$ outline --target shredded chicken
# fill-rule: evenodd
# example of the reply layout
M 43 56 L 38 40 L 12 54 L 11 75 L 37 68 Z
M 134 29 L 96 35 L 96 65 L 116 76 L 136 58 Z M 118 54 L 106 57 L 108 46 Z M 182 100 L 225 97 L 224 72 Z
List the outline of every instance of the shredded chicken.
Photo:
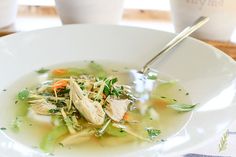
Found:
M 93 101 L 86 96 L 84 96 L 84 92 L 83 92 L 78 84 L 71 78 L 70 81 L 70 86 L 71 98 L 76 109 L 83 115 L 85 119 L 92 123 L 96 125 L 102 125 L 104 121 L 105 117 L 105 113 L 100 103 L 95 101 Z
M 129 103 L 130 105 L 130 100 L 126 99 L 119 99 L 119 100 L 112 98 L 108 97 L 107 100 L 108 103 L 105 109 L 106 114 L 113 120 L 117 122 L 121 121 L 122 120 L 124 115 L 127 112 L 128 108 Z
M 43 99 L 38 99 L 40 100 L 33 100 L 28 102 L 30 103 L 32 108 L 37 114 L 45 115 L 49 115 L 52 113 L 48 112 L 52 109 L 56 109 L 56 105 L 52 105 L 52 104 L 47 102 L 47 101 Z

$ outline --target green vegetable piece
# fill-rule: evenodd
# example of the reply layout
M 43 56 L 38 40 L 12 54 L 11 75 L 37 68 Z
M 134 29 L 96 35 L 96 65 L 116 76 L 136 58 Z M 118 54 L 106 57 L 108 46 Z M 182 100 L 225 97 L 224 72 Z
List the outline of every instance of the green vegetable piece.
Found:
M 68 117 L 66 117 L 65 119 L 64 117 L 65 124 L 66 122 L 66 126 L 69 128 L 73 128 L 73 124 L 72 120 Z
M 18 116 L 23 117 L 27 115 L 29 106 L 30 106 L 27 101 L 19 101 L 16 106 L 17 110 L 16 111 L 16 116 Z
M 87 74 L 86 70 L 84 69 L 74 68 L 70 68 L 69 67 L 67 76 L 79 76 L 83 74 Z
M 195 108 L 196 104 L 184 104 L 178 103 L 174 103 L 166 106 L 172 109 L 180 112 L 186 112 L 191 111 Z
M 21 90 L 18 94 L 18 99 L 23 101 L 27 99 L 28 98 L 30 93 L 29 92 L 27 89 L 25 89 Z
M 177 81 L 171 81 L 167 82 L 159 84 L 158 88 L 166 88 L 164 89 L 168 88 L 167 89 L 172 87 L 176 85 L 177 83 Z
M 148 135 L 151 140 L 155 139 L 155 138 L 161 134 L 161 131 L 157 129 L 148 128 L 147 129 L 146 128 Z
M 88 64 L 88 68 L 91 73 L 98 77 L 99 77 L 103 78 L 107 76 L 107 73 L 106 72 L 101 65 L 98 64 L 93 61 L 92 61 Z
M 113 136 L 119 137 L 123 137 L 127 135 L 127 133 L 122 129 L 112 126 L 112 124 L 109 124 L 107 128 L 106 129 L 106 133 Z
M 55 124 L 64 125 L 64 118 L 63 120 L 62 116 L 56 115 L 52 115 L 51 118 L 51 123 L 55 125 Z
M 36 73 L 41 74 L 47 73 L 49 70 L 49 69 L 42 68 L 38 70 L 37 69 Z
M 41 149 L 45 152 L 51 153 L 52 151 L 53 153 L 54 148 L 57 143 L 57 142 L 62 136 L 67 134 L 68 132 L 68 130 L 66 126 L 65 125 L 62 125 L 58 126 L 52 129 L 43 139 L 40 144 L 40 149 Z

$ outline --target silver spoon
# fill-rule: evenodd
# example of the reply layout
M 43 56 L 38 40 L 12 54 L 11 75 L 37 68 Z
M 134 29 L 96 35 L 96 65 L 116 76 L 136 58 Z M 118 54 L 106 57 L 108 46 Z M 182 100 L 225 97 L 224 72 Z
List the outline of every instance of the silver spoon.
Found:
M 146 63 L 143 67 L 141 71 L 143 73 L 144 73 L 148 70 L 150 65 L 154 63 L 161 55 L 167 52 L 173 48 L 182 41 L 195 31 L 204 25 L 209 19 L 209 17 L 206 17 L 202 16 L 196 20 L 192 25 L 187 27 L 182 31 L 168 43 L 166 44 L 160 52 Z
M 187 27 L 176 36 L 169 42 L 165 45 L 161 51 L 160 51 L 144 65 L 141 71 L 134 70 L 130 70 L 128 73 L 129 77 L 124 77 L 129 79 L 128 80 L 124 81 L 130 85 L 131 85 L 131 93 L 137 98 L 142 101 L 143 100 L 144 101 L 148 100 L 149 96 L 156 84 L 156 81 L 147 79 L 149 72 L 153 72 L 153 69 L 150 68 L 151 65 L 164 54 L 173 48 L 178 44 L 185 39 L 191 34 L 205 24 L 209 19 L 210 18 L 206 17 L 202 16 L 203 17 L 198 18 L 192 25 Z M 126 74 L 123 75 L 127 75 L 127 72 Z

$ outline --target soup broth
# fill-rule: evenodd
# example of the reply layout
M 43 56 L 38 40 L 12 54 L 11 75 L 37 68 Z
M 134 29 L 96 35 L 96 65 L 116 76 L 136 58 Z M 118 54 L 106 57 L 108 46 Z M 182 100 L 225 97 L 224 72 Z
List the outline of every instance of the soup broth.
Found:
M 143 106 L 148 104 L 145 114 L 141 114 L 138 109 L 130 110 L 125 113 L 129 116 L 129 119 L 122 119 L 123 123 L 121 124 L 129 124 L 129 129 L 133 131 L 137 131 L 139 136 L 145 137 L 145 139 L 139 138 L 128 133 L 127 134 L 125 129 L 119 129 L 120 133 L 109 133 L 109 128 L 106 128 L 107 132 L 105 131 L 102 136 L 91 135 L 91 136 L 75 141 L 71 144 L 64 144 L 60 142 L 71 133 L 67 133 L 57 139 L 55 146 L 55 152 L 68 151 L 78 151 L 90 153 L 91 147 L 95 152 L 99 151 L 104 153 L 107 149 L 115 151 L 122 151 L 136 149 L 149 146 L 169 139 L 167 138 L 173 136 L 176 134 L 184 127 L 191 116 L 191 112 L 179 112 L 167 106 L 175 103 L 192 104 L 189 95 L 178 82 L 171 79 L 162 74 L 158 74 L 155 80 L 157 84 L 152 93 L 150 99 L 144 102 L 135 101 L 135 108 L 140 105 Z M 2 93 L 0 97 L 4 104 L 0 115 L 1 125 L 7 128 L 6 133 L 13 139 L 28 146 L 35 148 L 39 148 L 43 138 L 55 127 L 52 123 L 52 119 L 45 115 L 35 115 L 30 108 L 30 104 L 17 100 L 16 97 L 19 91 L 26 88 L 30 90 L 37 88 L 39 84 L 46 81 L 59 78 L 69 78 L 69 75 L 75 76 L 80 75 L 76 71 L 83 68 L 86 72 L 87 65 L 91 62 L 79 62 L 77 63 L 70 63 L 47 67 L 41 71 L 31 73 L 26 75 L 18 80 L 8 88 L 6 92 Z M 99 66 L 99 69 L 101 64 L 103 68 L 99 70 L 105 71 L 107 76 L 113 76 L 118 78 L 118 83 L 123 84 L 127 83 L 126 78 L 122 78 L 121 72 L 126 72 L 131 69 L 120 65 L 116 65 L 102 62 Z M 78 121 L 83 128 L 90 127 L 100 130 L 103 125 L 95 126 L 89 123 L 83 118 Z M 150 128 L 154 128 L 160 130 L 160 134 L 153 140 L 148 141 L 149 137 L 147 136 L 152 130 L 146 131 Z M 61 69 L 73 71 L 73 74 L 56 76 L 52 74 L 54 69 Z M 102 72 L 95 68 L 93 72 L 97 73 Z M 19 126 L 14 127 L 14 123 L 19 123 Z M 45 70 L 49 68 L 49 72 Z

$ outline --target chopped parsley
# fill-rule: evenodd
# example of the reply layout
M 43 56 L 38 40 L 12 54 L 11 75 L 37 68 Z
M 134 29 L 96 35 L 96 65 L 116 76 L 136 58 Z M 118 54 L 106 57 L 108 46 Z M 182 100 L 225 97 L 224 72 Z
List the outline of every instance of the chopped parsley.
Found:
M 4 127 L 1 127 L 0 130 L 8 130 Z
M 59 146 L 64 147 L 64 144 L 63 143 L 59 143 L 58 142 Z
M 58 108 L 54 109 L 51 109 L 47 112 L 52 113 L 53 113 L 53 114 L 61 111 L 59 110 L 61 109 L 56 109 Z
M 30 93 L 29 92 L 27 89 L 25 89 L 21 90 L 18 94 L 18 99 L 24 101 L 22 100 L 26 100 L 29 96 Z
M 161 134 L 161 131 L 157 129 L 147 128 L 146 130 L 150 139 L 153 140 L 154 139 Z
M 38 70 L 37 69 L 36 73 L 41 74 L 47 73 L 49 70 L 49 69 L 42 68 Z
M 19 132 L 21 123 L 22 123 L 22 121 L 21 117 L 16 117 L 14 121 L 12 122 L 11 126 L 11 130 L 14 132 Z

